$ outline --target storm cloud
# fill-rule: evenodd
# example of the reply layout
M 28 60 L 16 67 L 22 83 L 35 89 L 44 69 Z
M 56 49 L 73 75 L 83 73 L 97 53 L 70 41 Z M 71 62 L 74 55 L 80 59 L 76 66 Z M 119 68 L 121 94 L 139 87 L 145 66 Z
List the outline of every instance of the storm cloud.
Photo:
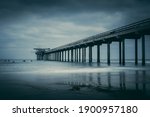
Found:
M 48 47 L 52 48 L 71 42 L 102 32 L 136 21 L 144 19 L 150 17 L 150 0 L 0 0 L 0 28 L 0 58 L 33 58 L 34 56 L 32 49 L 36 47 L 42 47 L 40 48 Z

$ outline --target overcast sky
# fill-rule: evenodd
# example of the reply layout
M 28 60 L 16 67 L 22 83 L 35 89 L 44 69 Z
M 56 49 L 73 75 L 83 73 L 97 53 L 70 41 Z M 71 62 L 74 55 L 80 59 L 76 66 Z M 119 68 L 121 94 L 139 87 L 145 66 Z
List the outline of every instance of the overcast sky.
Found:
M 112 29 L 120 26 L 150 17 L 150 0 L 0 0 L 0 58 L 35 58 L 33 48 L 52 48 L 87 37 L 92 35 Z

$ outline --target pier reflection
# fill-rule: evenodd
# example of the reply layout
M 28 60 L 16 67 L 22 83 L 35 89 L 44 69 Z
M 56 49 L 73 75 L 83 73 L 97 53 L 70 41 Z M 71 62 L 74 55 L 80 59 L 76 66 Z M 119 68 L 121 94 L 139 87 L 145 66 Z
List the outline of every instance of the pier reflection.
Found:
M 147 77 L 147 71 L 146 71 L 138 70 L 140 71 L 130 72 L 120 72 L 115 73 L 111 72 L 105 73 L 97 73 L 79 74 L 72 74 L 71 78 L 64 82 L 64 85 L 68 85 L 69 86 L 71 90 L 76 91 L 82 91 L 80 90 L 88 91 L 86 90 L 101 92 L 105 92 L 103 91 L 110 92 L 121 92 L 132 95 L 141 93 L 143 94 L 147 94 L 149 95 L 147 90 L 150 90 L 150 83 L 148 80 L 150 79 L 145 79 L 149 77 L 148 75 Z
M 120 90 L 126 90 L 126 83 L 125 72 L 121 72 L 119 73 L 120 85 Z

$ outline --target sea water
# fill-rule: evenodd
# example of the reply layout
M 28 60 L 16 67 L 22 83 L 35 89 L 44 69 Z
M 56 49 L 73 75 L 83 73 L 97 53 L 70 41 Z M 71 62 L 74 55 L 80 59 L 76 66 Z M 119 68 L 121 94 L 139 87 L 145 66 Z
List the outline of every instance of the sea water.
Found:
M 105 62 L 98 64 L 95 62 L 91 64 L 87 63 L 56 62 L 52 61 L 47 61 L 25 60 L 0 60 L 0 99 L 35 99 L 33 100 L 42 99 L 54 99 L 52 100 L 59 99 L 63 100 L 66 99 L 96 99 L 150 99 L 150 65 L 148 64 L 144 67 L 140 65 L 136 66 L 131 62 L 127 62 L 125 66 L 121 66 L 117 63 L 112 63 L 109 67 Z

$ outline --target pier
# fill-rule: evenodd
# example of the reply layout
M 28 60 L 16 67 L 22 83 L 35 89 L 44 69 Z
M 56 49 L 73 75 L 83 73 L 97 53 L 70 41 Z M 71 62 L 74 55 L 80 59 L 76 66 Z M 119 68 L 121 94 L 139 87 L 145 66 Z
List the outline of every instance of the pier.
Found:
M 100 63 L 101 61 L 100 52 L 103 51 L 101 48 L 102 45 L 105 44 L 107 45 L 107 64 L 110 65 L 111 63 L 111 51 L 110 53 L 111 48 L 111 44 L 114 42 L 118 42 L 119 51 L 118 56 L 118 63 L 121 65 L 125 65 L 126 60 L 125 49 L 126 44 L 125 41 L 127 39 L 132 39 L 134 40 L 134 44 L 133 45 L 135 48 L 135 52 L 133 53 L 135 57 L 135 65 L 138 65 L 139 58 L 138 57 L 138 41 L 140 38 L 141 42 L 141 51 L 142 59 L 141 57 L 142 63 L 142 65 L 145 65 L 146 61 L 145 60 L 145 35 L 150 35 L 150 18 L 148 19 L 147 19 L 140 21 L 118 28 L 102 33 L 88 37 L 84 39 L 58 47 L 51 49 L 47 49 L 35 48 L 37 57 L 37 60 L 47 60 L 52 61 L 71 62 L 77 62 L 84 63 L 86 62 L 92 63 L 93 61 L 93 50 L 92 52 L 93 46 L 96 46 L 97 48 L 96 55 L 97 53 L 97 63 Z M 86 49 L 89 49 L 89 58 L 87 62 L 86 60 L 86 53 L 87 55 Z

